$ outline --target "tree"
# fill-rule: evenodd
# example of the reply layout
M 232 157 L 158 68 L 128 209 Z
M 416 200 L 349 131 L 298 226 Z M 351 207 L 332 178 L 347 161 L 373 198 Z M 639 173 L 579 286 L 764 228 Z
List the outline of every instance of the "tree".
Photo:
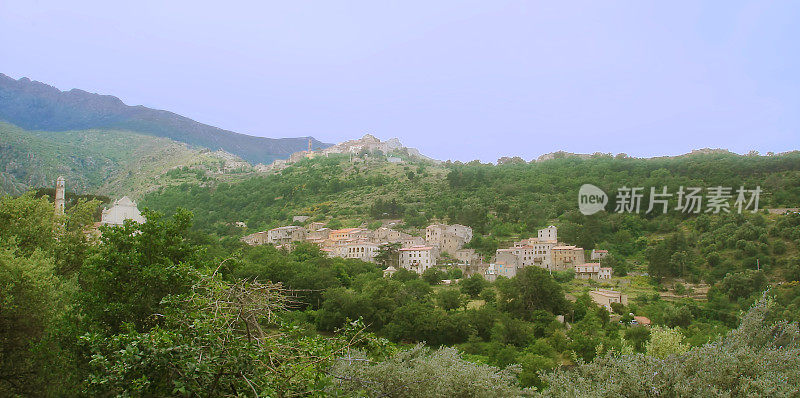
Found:
M 461 279 L 463 275 L 463 271 L 459 268 L 453 268 L 448 270 L 447 275 L 448 279 L 452 280 L 456 280 Z
M 432 267 L 425 270 L 422 274 L 422 279 L 432 285 L 437 285 L 447 276 L 444 272 L 434 267 Z
M 631 342 L 635 351 L 642 353 L 646 351 L 646 345 L 649 341 L 651 332 L 649 328 L 644 326 L 635 326 L 629 328 L 625 331 L 624 336 L 625 340 Z
M 412 279 L 405 282 L 404 285 L 405 290 L 416 300 L 425 300 L 432 291 L 431 285 L 420 279 L 416 278 L 417 279 Z
M 681 355 L 685 353 L 689 350 L 689 345 L 683 342 L 684 337 L 679 330 L 660 326 L 656 326 L 651 329 L 651 335 L 649 340 L 645 347 L 647 355 L 659 358 L 665 358 L 671 355 Z
M 459 283 L 460 291 L 474 299 L 478 298 L 483 290 L 483 289 L 487 287 L 489 283 L 482 276 L 478 274 L 474 274 L 468 278 L 462 279 Z
M 390 243 L 386 243 L 379 246 L 378 252 L 375 256 L 375 261 L 381 264 L 385 268 L 392 266 L 399 269 L 399 250 L 401 246 L 401 242 L 392 242 Z
M 766 284 L 766 278 L 763 272 L 755 270 L 746 270 L 741 272 L 728 274 L 719 284 L 720 290 L 728 295 L 732 301 L 737 299 L 748 297 L 754 293 L 762 290 Z
M 520 385 L 524 387 L 535 387 L 538 389 L 545 389 L 546 384 L 540 377 L 538 373 L 552 369 L 556 367 L 556 362 L 551 358 L 537 354 L 527 353 L 522 355 L 519 361 L 522 370 L 519 376 Z
M 54 263 L 42 251 L 35 251 L 29 256 L 21 256 L 14 249 L 2 248 L 0 252 L 0 338 L 2 345 L 0 352 L 0 395 L 6 396 L 25 395 L 43 395 L 51 372 L 55 371 L 59 358 L 53 347 L 47 344 L 47 334 L 53 331 L 55 318 L 64 308 L 64 303 L 61 296 L 63 287 L 54 273 Z
M 653 347 L 653 353 L 658 353 L 658 357 L 643 354 L 625 355 L 608 355 L 570 370 L 559 370 L 543 375 L 549 388 L 540 394 L 547 397 L 602 396 L 720 396 L 794 396 L 800 394 L 800 335 L 798 324 L 772 320 L 778 310 L 775 303 L 767 299 L 761 299 L 752 306 L 743 317 L 739 327 L 718 340 L 690 349 L 682 343 L 680 332 L 672 329 L 654 328 L 648 348 Z
M 468 301 L 467 296 L 461 294 L 459 290 L 453 289 L 441 289 L 436 296 L 437 305 L 446 311 L 451 311 L 460 308 L 465 307 Z
M 392 279 L 394 279 L 400 282 L 405 282 L 411 280 L 419 279 L 419 274 L 413 271 L 404 268 L 400 268 L 392 275 Z
M 8 196 L 0 196 L 0 243 L 7 242 L 13 239 L 13 245 L 17 247 L 20 255 L 29 255 L 37 249 L 51 251 L 55 243 L 56 233 L 54 229 L 56 222 L 53 205 L 48 201 L 46 197 L 35 199 L 32 191 L 15 198 Z
M 611 267 L 615 276 L 626 276 L 628 272 L 628 268 L 626 262 L 622 259 L 618 258 L 612 254 L 610 254 L 600 260 L 600 264 L 604 267 Z
M 123 324 L 129 324 L 139 331 L 144 331 L 160 323 L 161 301 L 169 295 L 184 293 L 190 290 L 195 271 L 188 261 L 197 251 L 182 237 L 191 224 L 191 213 L 179 210 L 171 219 L 165 219 L 161 214 L 144 211 L 148 221 L 141 225 L 126 219 L 124 226 L 102 227 L 102 245 L 99 252 L 88 259 L 79 273 L 81 308 L 87 317 L 86 321 L 108 332 L 115 333 L 123 329 Z
M 387 396 L 413 398 L 434 397 L 501 397 L 522 396 L 525 392 L 517 385 L 517 376 L 520 370 L 518 366 L 510 366 L 502 370 L 492 366 L 474 363 L 463 359 L 455 348 L 442 348 L 438 350 L 432 350 L 420 344 L 410 349 L 401 351 L 384 361 L 377 363 L 362 353 L 355 353 L 346 360 L 338 361 L 330 372 L 336 381 L 335 388 L 352 392 L 356 395 L 372 397 L 383 397 Z M 330 389 L 329 393 L 333 394 L 336 389 Z
M 166 297 L 162 324 L 147 331 L 130 330 L 110 337 L 95 332 L 84 335 L 80 340 L 91 355 L 84 394 L 90 396 L 221 396 L 295 396 L 323 388 L 327 384 L 320 377 L 351 345 L 360 340 L 357 330 L 344 330 L 341 338 L 324 338 L 318 335 L 302 333 L 298 328 L 276 326 L 277 316 L 285 311 L 288 300 L 280 285 L 241 281 L 233 283 L 225 282 L 218 276 L 199 276 L 190 293 Z
M 498 280 L 497 287 L 500 294 L 498 301 L 500 309 L 522 319 L 530 320 L 535 310 L 545 310 L 555 314 L 564 314 L 568 309 L 569 305 L 566 300 L 561 286 L 544 269 L 537 267 L 525 267 L 519 271 L 516 276 L 508 280 Z

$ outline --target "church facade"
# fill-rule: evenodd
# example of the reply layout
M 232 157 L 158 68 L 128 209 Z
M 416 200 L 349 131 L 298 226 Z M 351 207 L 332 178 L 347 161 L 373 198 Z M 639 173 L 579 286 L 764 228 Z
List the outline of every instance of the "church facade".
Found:
M 120 199 L 116 200 L 110 208 L 104 208 L 101 215 L 101 224 L 108 225 L 122 225 L 127 218 L 138 223 L 144 223 L 145 219 L 141 214 L 137 206 L 136 202 L 132 200 L 129 197 L 125 196 Z

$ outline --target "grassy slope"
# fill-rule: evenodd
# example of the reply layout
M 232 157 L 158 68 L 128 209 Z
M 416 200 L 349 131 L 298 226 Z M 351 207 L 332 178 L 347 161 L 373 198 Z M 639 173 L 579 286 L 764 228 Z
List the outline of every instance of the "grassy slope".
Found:
M 221 161 L 209 152 L 191 149 L 183 144 L 167 139 L 123 131 L 107 130 L 92 130 L 56 132 L 28 131 L 6 123 L 0 123 L 0 194 L 18 194 L 30 188 L 51 186 L 58 175 L 66 176 L 69 191 L 119 196 L 124 194 L 138 196 L 154 187 L 182 182 L 199 182 L 198 178 L 188 179 L 184 176 L 174 181 L 166 172 L 176 167 L 202 165 L 208 169 L 218 169 Z

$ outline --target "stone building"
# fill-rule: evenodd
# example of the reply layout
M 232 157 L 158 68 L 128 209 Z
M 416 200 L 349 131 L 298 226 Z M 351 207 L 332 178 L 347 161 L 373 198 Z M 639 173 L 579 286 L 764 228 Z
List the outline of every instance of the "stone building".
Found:
M 483 258 L 480 254 L 476 253 L 474 249 L 460 249 L 455 251 L 454 256 L 460 265 L 470 265 L 479 264 L 483 262 Z
M 321 245 L 327 240 L 329 239 L 331 230 L 328 228 L 322 227 L 318 229 L 311 229 L 307 232 L 306 236 L 306 240 L 311 242 L 316 243 Z
M 432 246 L 413 246 L 415 247 L 401 248 L 399 251 L 399 265 L 403 268 L 422 274 L 427 268 L 435 267 L 439 252 L 437 248 Z
M 267 243 L 277 245 L 281 245 L 304 240 L 306 236 L 306 232 L 305 228 L 298 226 L 284 226 L 268 230 L 268 238 Z
M 249 245 L 254 246 L 261 245 L 269 243 L 268 238 L 268 231 L 261 231 L 242 237 L 241 240 Z
M 491 282 L 495 281 L 499 277 L 511 278 L 516 276 L 518 270 L 517 267 L 497 263 L 489 264 L 484 273 L 484 279 Z
M 555 246 L 552 248 L 553 270 L 562 270 L 569 269 L 577 264 L 584 264 L 585 262 L 584 250 L 582 248 L 571 245 L 564 245 L 560 246 Z
M 110 208 L 103 208 L 101 215 L 101 224 L 108 225 L 122 225 L 125 220 L 132 220 L 138 223 L 143 223 L 146 221 L 138 209 L 136 202 L 125 196 L 124 196 L 120 199 L 116 200 Z
M 385 227 L 380 227 L 373 232 L 373 238 L 375 242 L 390 243 L 401 242 L 413 238 L 413 236 L 409 234 L 389 228 Z
M 551 225 L 546 228 L 538 230 L 537 238 L 539 242 L 557 242 L 557 227 Z
M 453 225 L 439 224 L 432 224 L 426 228 L 426 232 L 425 241 L 430 245 L 438 247 L 441 252 L 446 252 L 451 254 L 460 249 L 466 244 L 470 242 L 473 236 L 472 228 L 457 224 Z

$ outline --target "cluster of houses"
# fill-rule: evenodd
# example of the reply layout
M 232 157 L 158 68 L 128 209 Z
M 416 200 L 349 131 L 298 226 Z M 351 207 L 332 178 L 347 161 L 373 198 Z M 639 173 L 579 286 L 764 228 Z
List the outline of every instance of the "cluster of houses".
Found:
M 552 226 L 539 230 L 536 237 L 516 242 L 513 247 L 498 249 L 493 262 L 487 264 L 475 251 L 463 248 L 472 238 L 472 228 L 460 225 L 432 224 L 425 229 L 425 237 L 415 236 L 386 227 L 371 230 L 364 228 L 328 229 L 324 223 L 312 222 L 305 227 L 290 225 L 248 235 L 241 239 L 251 245 L 271 244 L 280 247 L 289 248 L 293 243 L 303 241 L 315 243 L 330 256 L 375 262 L 381 246 L 388 243 L 398 243 L 398 265 L 402 268 L 420 273 L 432 267 L 437 267 L 448 261 L 463 270 L 466 276 L 478 273 L 491 282 L 500 276 L 511 278 L 516 275 L 519 269 L 533 265 L 553 271 L 574 269 L 576 279 L 591 279 L 596 280 L 611 279 L 613 269 L 600 266 L 599 260 L 608 255 L 607 250 L 591 250 L 590 263 L 585 262 L 584 249 L 558 241 L 557 228 Z M 597 289 L 589 293 L 593 301 L 610 311 L 612 303 L 627 305 L 627 295 L 611 290 Z M 389 265 L 383 273 L 387 277 L 398 270 Z M 306 218 L 301 217 L 294 221 L 305 222 Z
M 519 241 L 509 248 L 498 249 L 492 262 L 488 263 L 472 249 L 464 249 L 465 245 L 473 238 L 472 228 L 462 225 L 433 224 L 426 227 L 424 238 L 386 227 L 376 229 L 358 228 L 330 229 L 320 222 L 312 222 L 305 226 L 284 226 L 244 236 L 241 240 L 251 245 L 271 244 L 280 247 L 289 248 L 293 243 L 302 241 L 314 243 L 330 256 L 374 262 L 380 251 L 381 245 L 394 243 L 399 245 L 397 264 L 402 268 L 420 273 L 444 263 L 461 268 L 465 275 L 479 274 L 491 282 L 500 276 L 511 278 L 523 267 L 536 266 L 552 271 L 574 270 L 576 279 L 610 280 L 612 273 L 611 268 L 601 267 L 599 260 L 609 254 L 606 250 L 591 250 L 590 262 L 586 262 L 584 249 L 558 241 L 558 229 L 553 225 L 539 230 L 536 237 Z M 397 269 L 391 266 L 385 270 L 387 275 L 393 274 Z M 304 222 L 308 219 L 299 218 L 295 221 Z
M 537 236 L 516 242 L 509 248 L 497 249 L 495 256 L 495 261 L 487 267 L 485 273 L 487 280 L 493 280 L 500 276 L 510 278 L 516 275 L 519 269 L 530 266 L 536 266 L 552 271 L 574 270 L 576 279 L 610 279 L 612 272 L 611 268 L 600 266 L 599 260 L 609 254 L 606 250 L 592 250 L 590 259 L 597 262 L 586 263 L 584 248 L 559 242 L 557 227 L 551 225 L 546 228 L 538 230 Z
M 248 235 L 241 239 L 246 243 L 252 245 L 270 244 L 280 247 L 287 247 L 296 242 L 306 241 L 316 244 L 331 257 L 357 259 L 368 262 L 375 262 L 381 246 L 394 243 L 399 245 L 398 254 L 400 267 L 420 273 L 437 265 L 445 253 L 455 261 L 463 265 L 482 262 L 482 258 L 472 249 L 463 248 L 472 238 L 472 228 L 462 225 L 432 224 L 426 228 L 424 238 L 386 227 L 375 229 L 359 228 L 329 229 L 324 223 L 312 222 L 305 227 L 292 225 L 280 227 Z M 390 266 L 386 271 L 390 274 L 397 270 Z

